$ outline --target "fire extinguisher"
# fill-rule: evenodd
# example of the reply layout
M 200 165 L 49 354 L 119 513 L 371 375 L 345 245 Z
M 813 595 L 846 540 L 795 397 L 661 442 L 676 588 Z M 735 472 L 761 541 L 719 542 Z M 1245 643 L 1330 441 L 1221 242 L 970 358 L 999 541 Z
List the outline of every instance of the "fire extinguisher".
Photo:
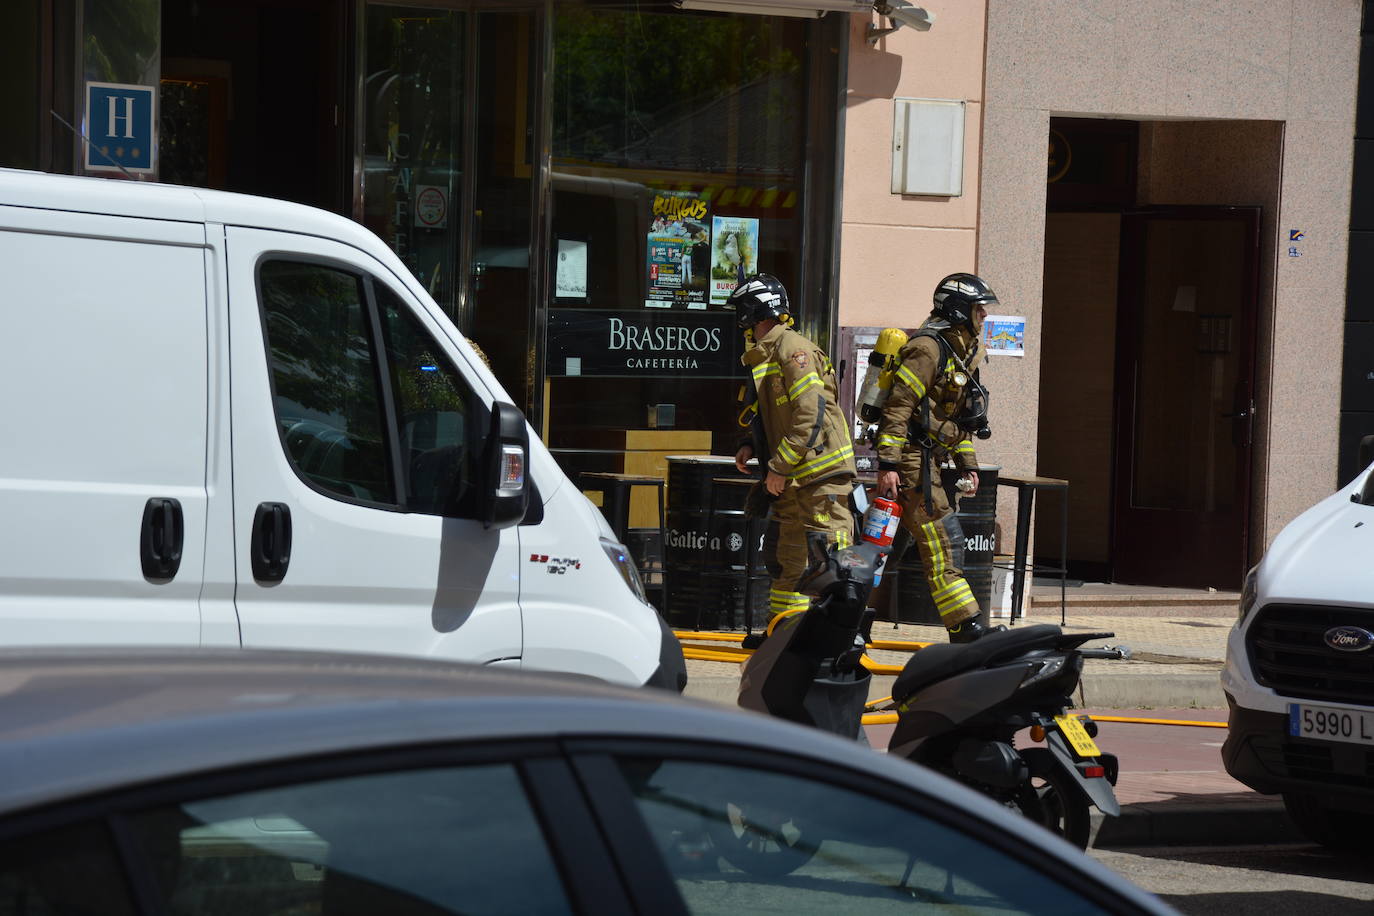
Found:
M 897 501 L 879 496 L 873 499 L 863 518 L 862 533 L 863 539 L 879 547 L 891 547 L 900 522 L 901 508 Z

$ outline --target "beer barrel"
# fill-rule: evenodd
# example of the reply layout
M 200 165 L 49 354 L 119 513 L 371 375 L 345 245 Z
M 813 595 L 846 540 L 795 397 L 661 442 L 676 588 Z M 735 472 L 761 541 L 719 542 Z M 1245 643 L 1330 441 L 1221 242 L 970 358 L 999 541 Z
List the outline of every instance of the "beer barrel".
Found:
M 769 580 L 761 549 L 764 521 L 743 518 L 749 478 L 737 470 L 730 456 L 668 456 L 665 563 L 665 617 L 671 627 L 683 629 L 743 629 L 747 622 L 758 628 L 766 623 Z M 746 620 L 746 609 L 753 611 Z
M 986 626 L 991 603 L 993 562 L 996 551 L 996 515 L 997 479 L 1000 466 L 981 465 L 978 469 L 980 486 L 974 497 L 961 497 L 956 514 L 963 534 L 962 570 L 980 609 L 979 620 Z M 913 543 L 897 566 L 898 579 L 896 584 L 897 620 L 906 623 L 939 625 L 942 621 L 930 595 L 920 554 Z M 947 496 L 956 493 L 954 486 L 961 474 L 956 470 L 946 469 L 941 473 Z

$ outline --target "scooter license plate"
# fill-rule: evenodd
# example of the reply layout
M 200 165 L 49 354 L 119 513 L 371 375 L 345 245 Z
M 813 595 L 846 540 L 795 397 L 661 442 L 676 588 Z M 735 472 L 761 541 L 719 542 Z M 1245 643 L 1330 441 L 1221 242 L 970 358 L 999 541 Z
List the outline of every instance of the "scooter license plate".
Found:
M 1091 736 L 1087 732 L 1082 722 L 1075 716 L 1062 715 L 1054 717 L 1056 723 L 1077 754 L 1082 757 L 1096 757 L 1101 753 Z

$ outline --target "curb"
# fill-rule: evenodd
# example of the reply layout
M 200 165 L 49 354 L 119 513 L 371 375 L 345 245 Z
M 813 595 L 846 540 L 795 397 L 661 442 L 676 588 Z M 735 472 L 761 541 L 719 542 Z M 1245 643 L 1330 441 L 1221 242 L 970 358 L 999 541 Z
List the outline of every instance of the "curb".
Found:
M 1144 707 L 1155 708 L 1228 708 L 1220 681 L 1221 664 L 1214 666 L 1187 666 L 1203 670 L 1138 673 L 1122 672 L 1093 672 L 1086 669 L 1080 681 L 1082 702 L 1085 708 L 1135 709 Z
M 1092 833 L 1091 846 L 1101 848 L 1152 846 L 1247 845 L 1309 842 L 1288 817 L 1281 802 L 1265 800 L 1260 802 L 1226 803 L 1188 802 L 1153 802 L 1124 805 L 1119 817 L 1107 817 L 1097 810 L 1092 810 Z

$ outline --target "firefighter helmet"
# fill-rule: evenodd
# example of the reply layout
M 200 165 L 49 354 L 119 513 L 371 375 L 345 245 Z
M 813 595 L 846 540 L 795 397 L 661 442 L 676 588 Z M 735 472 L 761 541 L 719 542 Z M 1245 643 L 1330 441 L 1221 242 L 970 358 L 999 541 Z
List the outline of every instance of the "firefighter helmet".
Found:
M 934 312 L 954 326 L 966 325 L 971 327 L 976 308 L 980 305 L 985 309 L 997 303 L 997 296 L 986 282 L 976 275 L 965 273 L 956 273 L 945 277 L 937 285 L 933 294 Z
M 756 274 L 746 279 L 734 289 L 725 303 L 735 309 L 739 328 L 751 328 L 759 322 L 768 319 L 783 321 L 785 316 L 790 314 L 787 292 L 781 282 L 770 274 Z

